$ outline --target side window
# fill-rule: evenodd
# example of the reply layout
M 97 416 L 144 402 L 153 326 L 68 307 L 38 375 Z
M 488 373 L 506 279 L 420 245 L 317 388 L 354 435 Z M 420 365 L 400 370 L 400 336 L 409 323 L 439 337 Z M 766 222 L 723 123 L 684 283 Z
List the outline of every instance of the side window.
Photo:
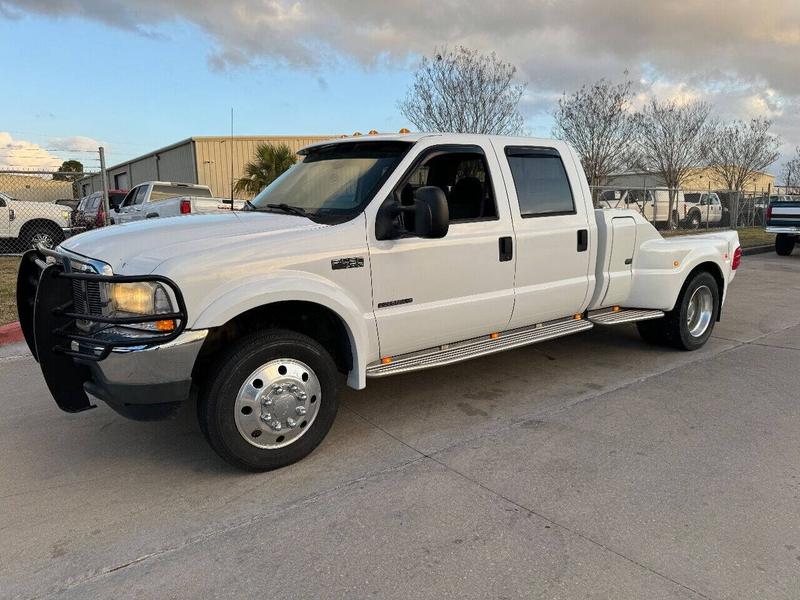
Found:
M 506 155 L 512 174 L 520 207 L 522 218 L 575 214 L 575 205 L 570 184 L 560 155 L 555 149 L 528 147 L 506 147 Z
M 126 207 L 132 205 L 139 189 L 138 187 L 130 190 L 125 197 L 120 206 Z
M 139 187 L 134 202 L 135 205 L 141 205 L 144 201 L 147 194 L 148 186 L 144 185 Z
M 4 199 L 2 198 L 0 198 L 0 208 L 6 207 L 6 203 Z
M 473 150 L 452 152 L 436 151 L 421 164 L 414 169 L 399 189 L 399 200 L 402 205 L 411 205 L 417 189 L 424 186 L 436 186 L 443 190 L 447 198 L 450 218 L 450 222 L 464 222 L 497 218 L 497 210 L 487 163 L 485 157 L 478 147 Z

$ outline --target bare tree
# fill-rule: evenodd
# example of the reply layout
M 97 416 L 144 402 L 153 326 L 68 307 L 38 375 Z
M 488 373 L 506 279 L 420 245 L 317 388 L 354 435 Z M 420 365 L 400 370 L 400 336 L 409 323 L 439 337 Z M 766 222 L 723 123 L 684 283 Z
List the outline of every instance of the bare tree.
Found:
M 781 169 L 781 177 L 783 184 L 789 188 L 796 188 L 800 187 L 800 147 L 797 146 L 795 156 L 786 162 Z
M 569 96 L 565 94 L 559 101 L 554 116 L 553 136 L 568 142 L 575 148 L 579 155 L 590 186 L 602 185 L 610 174 L 618 172 L 629 166 L 632 160 L 635 125 L 630 104 L 632 94 L 630 81 L 614 83 L 602 79 L 590 86 L 585 85 Z
M 677 189 L 683 185 L 697 167 L 703 166 L 706 162 L 706 138 L 711 128 L 709 121 L 711 106 L 704 102 L 695 102 L 680 104 L 675 101 L 659 101 L 653 98 L 635 117 L 637 131 L 638 161 L 643 169 L 660 174 L 669 190 L 669 222 L 671 227 L 675 227 Z
M 778 159 L 780 142 L 778 137 L 769 133 L 771 121 L 767 119 L 757 118 L 748 122 L 734 121 L 729 124 L 716 127 L 707 140 L 707 154 L 710 168 L 725 184 L 729 190 L 742 191 L 746 183 L 755 173 L 763 171 Z
M 515 82 L 516 67 L 499 60 L 494 53 L 488 55 L 460 46 L 452 50 L 444 48 L 431 58 L 423 57 L 421 64 L 414 76 L 414 81 L 405 98 L 398 106 L 402 114 L 419 130 L 429 131 L 498 134 L 517 134 L 523 129 L 524 120 L 517 107 L 526 85 Z

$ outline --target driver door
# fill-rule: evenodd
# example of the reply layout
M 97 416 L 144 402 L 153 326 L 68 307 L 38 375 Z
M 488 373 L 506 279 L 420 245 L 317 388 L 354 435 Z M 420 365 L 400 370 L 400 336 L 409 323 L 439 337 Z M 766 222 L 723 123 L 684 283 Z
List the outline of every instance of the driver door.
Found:
M 377 240 L 374 227 L 369 239 L 373 289 L 373 307 L 378 329 L 381 356 L 390 356 L 433 347 L 503 330 L 510 320 L 514 298 L 514 260 L 501 252 L 504 242 L 510 246 L 513 240 L 508 204 L 492 148 L 477 144 L 433 146 L 423 151 L 394 189 L 388 202 L 412 205 L 415 190 L 422 186 L 439 186 L 447 195 L 450 217 L 449 232 L 441 239 L 423 239 L 415 236 L 406 221 L 404 233 L 394 239 Z

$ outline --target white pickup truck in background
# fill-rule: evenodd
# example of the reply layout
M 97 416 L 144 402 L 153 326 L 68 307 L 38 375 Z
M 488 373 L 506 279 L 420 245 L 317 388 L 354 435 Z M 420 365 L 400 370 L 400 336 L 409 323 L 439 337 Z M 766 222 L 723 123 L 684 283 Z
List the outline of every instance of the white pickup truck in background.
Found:
M 704 225 L 718 225 L 722 222 L 723 216 L 723 209 L 721 201 L 718 194 L 714 192 L 686 192 L 684 195 L 683 222 L 690 228 L 696 229 Z
M 215 198 L 208 186 L 202 185 L 171 182 L 151 181 L 139 184 L 130 190 L 118 209 L 115 209 L 111 216 L 112 222 L 118 224 L 148 219 L 200 213 L 215 212 L 232 209 L 231 199 Z M 241 209 L 244 201 L 235 201 L 233 209 Z
M 196 389 L 200 427 L 213 448 L 225 459 L 244 469 L 263 470 L 289 465 L 311 452 L 328 433 L 337 411 L 342 377 L 352 388 L 363 389 L 369 379 L 440 366 L 604 326 L 635 322 L 644 340 L 687 350 L 699 349 L 710 338 L 742 255 L 736 231 L 664 239 L 637 209 L 596 209 L 576 151 L 560 140 L 459 134 L 403 134 L 344 139 L 310 146 L 299 153 L 304 158 L 257 195 L 245 210 L 149 221 L 91 231 L 63 242 L 55 251 L 33 250 L 22 260 L 17 284 L 22 329 L 58 406 L 71 413 L 94 407 L 89 396 L 101 399 L 124 416 L 144 420 L 171 417 Z M 414 377 L 406 377 L 400 385 L 414 385 Z
M 0 192 L 0 240 L 11 246 L 9 250 L 14 253 L 21 253 L 39 244 L 45 247 L 54 247 L 75 231 L 71 221 L 72 208 L 57 204 L 53 202 L 24 201 L 13 198 L 6 193 Z

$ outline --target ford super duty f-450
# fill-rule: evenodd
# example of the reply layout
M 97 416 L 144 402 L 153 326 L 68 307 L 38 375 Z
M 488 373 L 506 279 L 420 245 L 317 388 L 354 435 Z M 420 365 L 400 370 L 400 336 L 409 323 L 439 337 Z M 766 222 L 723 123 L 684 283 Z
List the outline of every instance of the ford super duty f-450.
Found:
M 141 420 L 169 417 L 195 394 L 200 426 L 213 448 L 225 459 L 243 468 L 262 470 L 288 465 L 311 452 L 327 434 L 337 411 L 341 373 L 352 388 L 363 389 L 369 379 L 443 365 L 586 330 L 635 321 L 644 340 L 694 351 L 708 341 L 741 257 L 736 231 L 665 239 L 634 209 L 595 210 L 579 159 L 569 145 L 555 140 L 448 134 L 407 134 L 345 139 L 308 146 L 300 153 L 303 159 L 256 196 L 244 211 L 150 220 L 119 228 L 105 228 L 70 238 L 54 250 L 42 248 L 29 252 L 21 263 L 18 286 L 19 315 L 23 331 L 58 406 L 69 413 L 90 409 L 97 397 L 125 416 Z

